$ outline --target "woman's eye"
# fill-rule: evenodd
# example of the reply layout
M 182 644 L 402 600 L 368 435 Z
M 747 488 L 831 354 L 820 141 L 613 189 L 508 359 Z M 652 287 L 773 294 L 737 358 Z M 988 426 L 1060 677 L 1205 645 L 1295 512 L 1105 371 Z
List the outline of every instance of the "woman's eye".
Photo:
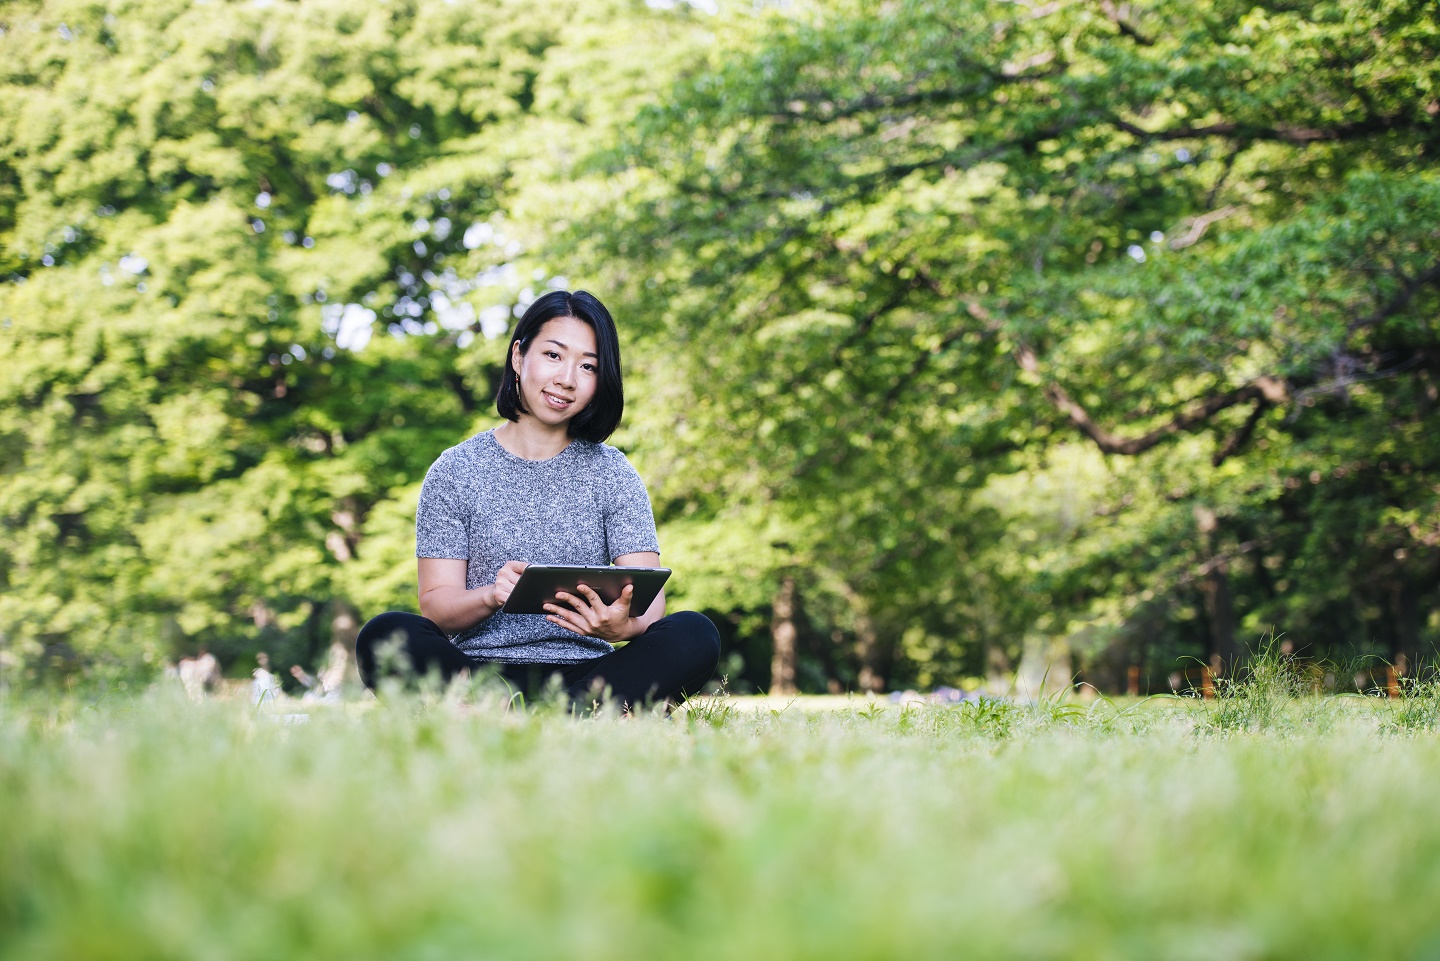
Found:
M 545 356 L 552 359 L 558 359 L 559 356 L 557 352 L 553 351 L 546 351 Z
M 581 368 L 589 372 L 595 372 L 597 368 L 594 364 L 584 364 Z

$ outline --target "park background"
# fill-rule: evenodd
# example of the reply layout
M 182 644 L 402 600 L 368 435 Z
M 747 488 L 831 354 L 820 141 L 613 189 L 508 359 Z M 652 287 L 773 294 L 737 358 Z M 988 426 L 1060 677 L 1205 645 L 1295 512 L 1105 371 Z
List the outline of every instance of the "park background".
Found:
M 1025 660 L 1114 693 L 1188 686 L 1201 663 L 1232 672 L 1265 637 L 1305 657 L 1418 669 L 1440 638 L 1440 176 L 1440 19 L 1432 2 L 1111 2 L 665 3 L 589 2 L 56 2 L 0 5 L 0 684 L 136 683 L 203 649 L 244 677 L 258 653 L 311 667 L 379 610 L 414 609 L 413 517 L 421 477 L 438 452 L 497 422 L 492 401 L 510 325 L 548 287 L 591 289 L 618 318 L 629 398 L 617 443 L 648 481 L 676 606 L 706 610 L 722 628 L 731 690 L 857 691 L 1004 680 Z

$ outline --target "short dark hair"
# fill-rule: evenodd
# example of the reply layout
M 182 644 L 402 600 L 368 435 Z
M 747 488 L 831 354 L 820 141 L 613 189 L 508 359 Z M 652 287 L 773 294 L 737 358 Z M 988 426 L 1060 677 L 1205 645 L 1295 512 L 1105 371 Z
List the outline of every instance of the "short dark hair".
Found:
M 571 437 L 596 443 L 605 441 L 618 426 L 623 413 L 624 403 L 618 336 L 612 316 L 598 298 L 585 291 L 554 290 L 541 296 L 529 306 L 515 328 L 505 354 L 505 365 L 496 401 L 498 413 L 510 421 L 517 421 L 520 413 L 526 413 L 519 395 L 517 376 L 512 364 L 513 348 L 518 342 L 522 356 L 527 354 L 535 337 L 550 319 L 572 317 L 589 325 L 595 333 L 597 358 L 597 390 L 590 404 L 569 421 L 567 431 Z

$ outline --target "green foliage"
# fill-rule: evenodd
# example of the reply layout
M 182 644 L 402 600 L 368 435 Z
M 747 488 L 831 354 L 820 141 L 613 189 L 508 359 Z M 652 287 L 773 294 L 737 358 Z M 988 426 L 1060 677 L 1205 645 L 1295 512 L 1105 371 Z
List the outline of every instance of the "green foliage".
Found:
M 1156 691 L 1181 656 L 1243 659 L 1243 639 L 1279 627 L 1309 656 L 1424 655 L 1440 638 L 1439 264 L 1440 20 L 1428 2 L 1028 4 L 992 1 L 796 4 L 708 15 L 686 4 L 543 2 L 262 5 L 63 1 L 6 5 L 0 29 L 0 670 L 36 678 L 54 666 L 124 675 L 206 645 L 238 670 L 262 646 L 281 659 L 309 660 L 353 614 L 414 605 L 410 519 L 422 472 L 439 451 L 484 426 L 512 313 L 550 283 L 596 289 L 621 321 L 631 405 L 618 442 L 651 486 L 676 603 L 721 619 L 742 686 L 768 685 L 769 627 L 779 584 L 796 583 L 803 687 L 935 684 L 1008 669 L 1030 637 L 1064 638 L 1087 680 L 1116 690 L 1133 664 Z
M 1106 636 L 1151 670 L 1169 670 L 1175 656 L 1279 624 L 1315 654 L 1371 642 L 1414 656 L 1438 638 L 1440 489 L 1435 488 L 1437 313 L 1437 71 L 1440 25 L 1432 3 L 1267 5 L 917 3 L 808 5 L 734 24 L 721 54 L 642 119 L 614 160 L 632 171 L 632 203 L 603 250 L 635 278 L 634 295 L 687 350 L 674 361 L 694 388 L 681 409 L 698 450 L 742 480 L 719 505 L 707 488 L 677 491 L 674 509 L 724 521 L 738 499 L 814 533 L 799 546 L 817 592 L 870 615 L 912 660 L 930 645 L 899 639 L 936 633 L 951 656 L 939 676 L 979 669 L 978 647 L 1016 650 L 1036 622 L 1055 635 Z M 1079 491 L 1066 507 L 1082 519 L 1027 544 L 981 492 L 998 477 L 1043 475 L 1059 446 L 1084 436 L 1110 455 L 1113 483 Z M 1201 590 L 1219 569 L 1235 603 L 1207 612 Z M 1027 566 L 1037 549 L 1052 562 Z
M 154 2 L 10 4 L 0 42 L 0 324 L 0 518 L 0 657 L 31 672 L 64 662 L 122 674 L 207 646 L 228 663 L 264 646 L 279 658 L 308 661 L 326 644 L 333 616 L 414 605 L 413 512 L 419 480 L 435 456 L 483 423 L 500 358 L 486 340 L 506 333 L 511 307 L 533 281 L 502 200 L 530 163 L 549 154 L 557 126 L 577 130 L 624 87 L 579 100 L 580 71 L 624 31 L 629 8 L 562 3 L 353 5 L 335 2 L 279 6 Z

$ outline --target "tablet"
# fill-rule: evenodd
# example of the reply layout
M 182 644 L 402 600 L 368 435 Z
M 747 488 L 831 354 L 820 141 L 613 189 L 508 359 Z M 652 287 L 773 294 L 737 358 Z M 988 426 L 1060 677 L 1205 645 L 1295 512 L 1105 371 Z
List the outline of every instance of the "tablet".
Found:
M 633 584 L 634 590 L 631 600 L 631 616 L 639 616 L 647 611 L 671 573 L 671 569 L 642 567 L 546 565 L 532 564 L 524 569 L 519 580 L 502 609 L 506 613 L 529 614 L 545 614 L 544 604 L 555 601 L 557 592 L 562 591 L 580 596 L 576 589 L 582 583 L 590 587 L 608 604 L 614 604 L 625 586 Z

